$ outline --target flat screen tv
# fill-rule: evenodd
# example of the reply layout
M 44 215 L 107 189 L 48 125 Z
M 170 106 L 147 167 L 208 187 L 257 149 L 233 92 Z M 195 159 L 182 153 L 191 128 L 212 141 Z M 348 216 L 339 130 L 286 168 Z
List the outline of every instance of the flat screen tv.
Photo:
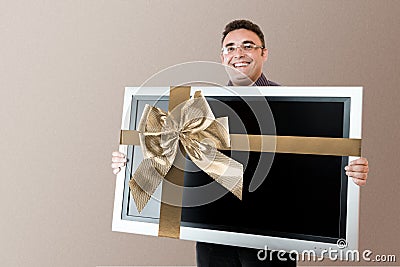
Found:
M 330 248 L 348 250 L 358 248 L 358 230 L 359 188 L 345 175 L 344 166 L 357 157 L 324 155 L 224 150 L 224 154 L 242 163 L 244 167 L 243 199 L 239 200 L 187 159 L 185 170 L 182 214 L 181 218 L 180 239 L 272 250 L 299 251 L 312 250 L 318 253 Z M 191 87 L 191 93 L 201 90 L 216 117 L 228 116 L 230 134 L 348 138 L 361 138 L 362 87 Z M 156 191 L 147 206 L 139 213 L 132 199 L 128 184 L 132 174 L 143 158 L 139 146 L 121 145 L 120 151 L 127 154 L 129 162 L 125 170 L 117 176 L 113 224 L 113 230 L 125 232 L 157 236 L 162 184 Z M 137 88 L 127 87 L 125 93 L 122 129 L 129 130 L 136 129 L 145 104 L 150 104 L 168 111 L 168 87 Z

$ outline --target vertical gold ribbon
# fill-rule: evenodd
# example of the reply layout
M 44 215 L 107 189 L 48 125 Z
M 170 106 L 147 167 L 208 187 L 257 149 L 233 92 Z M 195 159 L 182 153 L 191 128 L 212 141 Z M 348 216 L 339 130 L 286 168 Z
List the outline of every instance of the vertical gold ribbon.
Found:
M 183 154 L 182 157 L 176 157 L 174 163 L 165 177 L 166 182 L 163 183 L 162 187 L 161 206 L 160 210 L 159 227 L 158 235 L 164 237 L 179 238 L 180 234 L 181 207 L 168 204 L 170 202 L 166 200 L 166 196 L 173 196 L 177 199 L 182 200 L 184 181 L 184 169 L 175 167 L 176 166 L 183 166 L 186 153 L 184 151 L 180 143 L 179 148 Z M 190 98 L 190 87 L 186 86 L 182 86 L 178 87 L 171 87 L 170 92 L 169 105 L 168 109 L 170 112 L 179 105 Z M 175 190 L 171 188 L 171 185 L 175 185 L 179 186 L 179 189 Z

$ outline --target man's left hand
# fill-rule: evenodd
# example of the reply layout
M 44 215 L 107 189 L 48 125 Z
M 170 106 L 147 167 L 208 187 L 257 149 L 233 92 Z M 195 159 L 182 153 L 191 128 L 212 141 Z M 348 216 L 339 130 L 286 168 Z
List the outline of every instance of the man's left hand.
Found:
M 360 186 L 362 186 L 366 184 L 366 182 L 368 175 L 369 170 L 367 158 L 360 158 L 350 162 L 349 165 L 345 167 L 346 173 L 346 175 L 352 178 L 354 183 Z

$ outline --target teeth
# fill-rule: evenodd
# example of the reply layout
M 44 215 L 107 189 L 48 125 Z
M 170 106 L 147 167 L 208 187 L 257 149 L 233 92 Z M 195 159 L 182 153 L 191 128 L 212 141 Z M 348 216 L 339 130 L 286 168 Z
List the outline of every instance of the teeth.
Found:
M 234 67 L 243 67 L 248 65 L 248 63 L 236 63 L 235 62 Z

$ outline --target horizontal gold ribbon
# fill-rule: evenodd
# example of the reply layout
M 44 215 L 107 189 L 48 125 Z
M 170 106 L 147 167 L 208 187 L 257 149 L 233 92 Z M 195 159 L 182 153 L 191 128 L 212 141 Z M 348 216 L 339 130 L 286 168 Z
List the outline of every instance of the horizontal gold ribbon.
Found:
M 221 150 L 227 150 L 265 152 L 304 154 L 326 155 L 343 156 L 361 156 L 361 139 L 341 138 L 313 137 L 287 136 L 257 135 L 234 134 L 230 134 L 231 142 L 231 147 L 216 147 Z M 120 139 L 120 144 L 129 145 L 140 145 L 139 136 L 139 132 L 134 130 L 121 130 Z

